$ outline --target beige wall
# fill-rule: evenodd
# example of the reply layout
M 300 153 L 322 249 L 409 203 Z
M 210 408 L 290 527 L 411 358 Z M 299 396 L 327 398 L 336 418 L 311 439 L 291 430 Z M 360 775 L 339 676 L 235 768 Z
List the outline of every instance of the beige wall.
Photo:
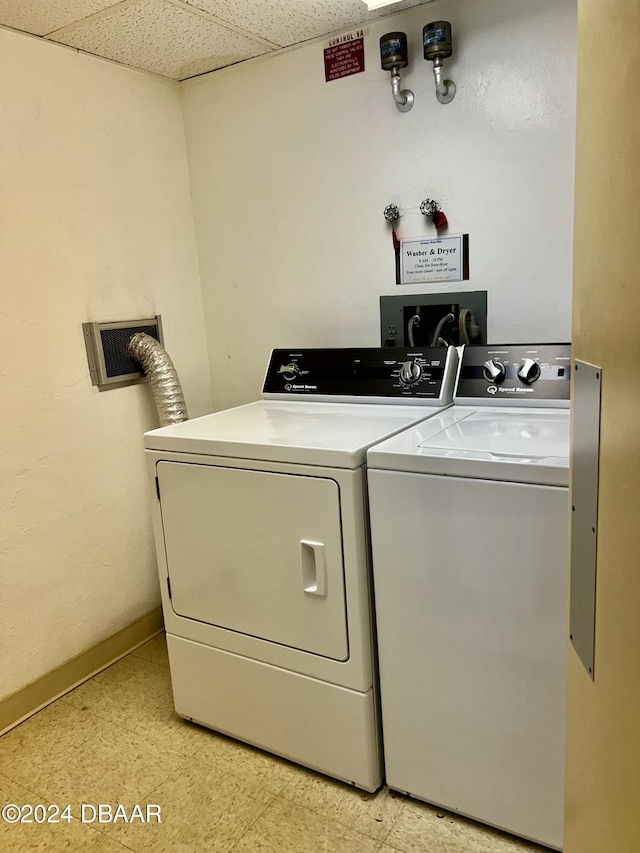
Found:
M 182 379 L 192 415 L 210 410 L 210 391 L 178 89 L 177 85 L 5 30 L 0 34 L 0 699 L 157 606 L 159 599 L 144 474 L 141 433 L 157 424 L 147 387 L 139 386 L 99 393 L 90 383 L 81 327 L 82 321 L 128 319 L 162 313 L 166 343 Z
M 568 719 L 565 853 L 636 853 L 640 848 L 640 457 L 640 398 L 635 368 L 638 358 L 637 320 L 640 315 L 640 205 L 640 103 L 636 84 L 640 76 L 640 4 L 626 0 L 580 0 L 576 180 L 574 314 L 574 356 L 602 367 L 602 398 L 597 573 L 595 679 L 592 683 L 570 646 L 568 661 Z M 603 45 L 609 46 L 605 65 L 600 60 Z
M 405 212 L 399 227 L 400 237 L 434 236 L 433 228 L 418 211 L 422 198 L 441 199 L 453 233 L 469 232 L 471 280 L 448 289 L 487 289 L 489 302 L 489 333 L 493 342 L 568 340 L 570 328 L 573 188 L 576 0 L 438 0 L 371 24 L 365 40 L 365 73 L 325 83 L 321 41 L 276 56 L 260 58 L 183 84 L 185 122 L 214 396 L 218 405 L 229 406 L 258 396 L 269 349 L 275 346 L 377 346 L 379 342 L 379 297 L 383 294 L 443 291 L 446 285 L 395 285 L 391 233 L 381 214 L 387 202 L 397 202 Z M 459 89 L 455 101 L 444 107 L 435 98 L 432 65 L 422 59 L 422 25 L 442 17 L 452 21 L 455 53 L 445 68 Z M 379 37 L 394 28 L 407 32 L 412 59 L 403 79 L 416 96 L 413 111 L 401 115 L 393 104 L 388 73 L 380 69 Z

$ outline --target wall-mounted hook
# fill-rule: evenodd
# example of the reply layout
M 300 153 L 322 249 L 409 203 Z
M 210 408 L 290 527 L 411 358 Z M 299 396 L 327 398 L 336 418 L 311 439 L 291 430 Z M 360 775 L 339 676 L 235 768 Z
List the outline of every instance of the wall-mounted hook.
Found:
M 423 44 L 424 58 L 435 63 L 433 68 L 436 90 L 436 96 L 439 102 L 443 104 L 449 103 L 455 98 L 456 87 L 452 80 L 444 80 L 443 60 L 452 56 L 452 43 L 451 24 L 446 21 L 438 21 L 427 24 L 423 29 Z
M 388 204 L 384 209 L 383 213 L 384 217 L 387 221 L 392 223 L 397 221 L 400 217 L 400 211 L 398 206 L 394 204 Z
M 447 217 L 441 209 L 441 205 L 436 200 L 427 198 L 422 201 L 420 205 L 420 211 L 423 215 L 432 219 L 433 224 L 438 230 L 446 228 L 448 225 Z
M 433 199 L 426 198 L 422 201 L 420 205 L 420 211 L 424 216 L 431 217 L 434 213 L 440 209 L 438 202 Z
M 383 213 L 385 220 L 391 224 L 392 237 L 395 259 L 395 264 L 396 284 L 401 284 L 400 253 L 400 241 L 396 232 L 396 227 L 401 215 L 398 205 L 392 203 L 385 206 Z
M 401 90 L 400 69 L 408 66 L 407 34 L 400 32 L 393 32 L 382 36 L 380 40 L 381 69 L 391 71 L 391 87 L 394 100 L 399 111 L 406 112 L 412 108 L 414 103 L 414 93 L 407 89 Z

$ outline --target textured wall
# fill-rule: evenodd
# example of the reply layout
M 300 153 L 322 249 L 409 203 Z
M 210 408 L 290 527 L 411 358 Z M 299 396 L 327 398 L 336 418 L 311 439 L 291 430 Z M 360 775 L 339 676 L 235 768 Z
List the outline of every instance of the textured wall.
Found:
M 185 122 L 214 396 L 220 407 L 256 398 L 271 346 L 377 345 L 379 341 L 379 295 L 444 289 L 427 285 L 395 286 L 391 236 L 381 213 L 388 201 L 406 209 L 399 233 L 408 238 L 434 234 L 417 209 L 425 195 L 442 200 L 452 232 L 470 233 L 471 278 L 462 287 L 489 291 L 489 333 L 493 341 L 562 340 L 570 336 L 575 86 L 575 0 L 439 0 L 372 24 L 365 40 L 366 72 L 325 84 L 321 42 L 315 42 L 277 56 L 257 59 L 183 84 Z M 453 23 L 455 54 L 445 68 L 458 87 L 457 99 L 447 107 L 436 102 L 431 64 L 421 58 L 422 25 L 443 17 Z M 403 79 L 417 96 L 413 111 L 401 115 L 393 105 L 388 74 L 380 69 L 378 42 L 381 34 L 396 29 L 407 31 L 412 61 Z
M 0 402 L 0 697 L 12 692 L 122 627 L 159 603 L 143 462 L 141 432 L 158 424 L 147 387 L 139 386 L 99 393 L 90 383 L 81 326 L 82 321 L 128 319 L 162 313 L 166 342 L 181 377 L 192 415 L 210 410 L 210 391 L 178 89 L 174 84 L 0 29 Z

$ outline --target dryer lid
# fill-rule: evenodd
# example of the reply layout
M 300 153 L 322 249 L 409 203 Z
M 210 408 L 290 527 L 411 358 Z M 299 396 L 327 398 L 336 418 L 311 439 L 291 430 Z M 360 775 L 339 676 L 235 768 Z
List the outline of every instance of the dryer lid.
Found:
M 319 403 L 302 400 L 282 401 L 263 400 L 147 432 L 144 438 L 146 449 L 232 458 L 315 465 L 342 468 L 356 468 L 364 464 L 368 447 L 446 408 L 436 408 L 345 403 Z

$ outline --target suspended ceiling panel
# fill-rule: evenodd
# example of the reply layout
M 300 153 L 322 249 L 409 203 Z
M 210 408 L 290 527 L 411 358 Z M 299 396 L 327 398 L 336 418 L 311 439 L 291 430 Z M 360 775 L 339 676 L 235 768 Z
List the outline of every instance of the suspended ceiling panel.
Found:
M 51 36 L 55 41 L 132 66 L 137 67 L 179 80 L 254 57 L 271 49 L 264 44 L 224 27 L 213 21 L 175 5 L 169 0 L 141 0 L 133 4 L 96 17 L 91 21 L 72 27 Z
M 281 46 L 288 46 L 357 25 L 410 6 L 418 5 L 427 0 L 404 0 L 375 12 L 368 12 L 363 0 L 286 0 L 278 3 L 271 0 L 198 0 L 184 0 L 190 5 L 208 12 L 247 30 L 255 32 Z
M 370 13 L 362 0 L 212 0 L 33 0 L 0 0 L 0 26 L 7 26 L 99 56 L 177 80 L 182 80 L 308 40 L 345 30 L 429 0 L 404 0 Z
M 89 16 L 106 8 L 114 5 L 113 0 L 0 0 L 0 24 L 33 34 L 42 36 Z

